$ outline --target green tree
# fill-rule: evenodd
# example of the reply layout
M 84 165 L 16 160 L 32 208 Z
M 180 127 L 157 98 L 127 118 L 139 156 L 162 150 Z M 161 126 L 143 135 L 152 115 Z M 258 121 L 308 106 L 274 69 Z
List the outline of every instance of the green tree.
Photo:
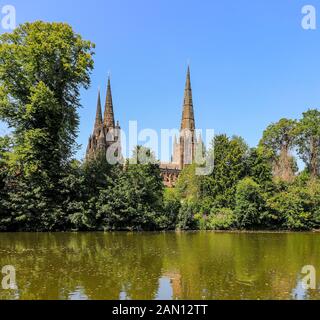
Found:
M 231 209 L 223 208 L 216 209 L 214 208 L 208 218 L 208 222 L 207 222 L 209 229 L 216 230 L 229 230 L 235 227 L 236 225 L 236 217 L 234 213 Z
M 157 164 L 158 162 L 156 159 L 155 154 L 150 149 L 143 146 L 138 146 L 133 150 L 132 157 L 130 160 L 130 163 L 133 164 Z
M 274 164 L 274 168 L 273 169 L 275 177 L 277 177 L 284 181 L 289 182 L 293 180 L 296 168 L 295 160 L 290 154 L 295 142 L 295 132 L 297 124 L 295 120 L 287 119 L 283 118 L 279 122 L 271 124 L 263 133 L 263 137 L 260 142 L 260 147 L 264 149 L 265 154 L 269 156 L 272 160 Z
M 211 197 L 216 207 L 225 208 L 233 208 L 235 204 L 235 196 L 237 183 L 246 176 L 246 160 L 248 156 L 248 148 L 242 138 L 236 137 L 229 138 L 225 135 L 217 135 L 214 139 L 210 152 L 214 154 L 214 169 L 211 175 L 203 177 L 201 181 L 201 196 L 204 198 Z
M 272 175 L 272 164 L 270 160 L 263 152 L 260 148 L 252 148 L 247 159 L 247 164 L 246 162 L 247 170 L 247 175 L 249 176 L 260 185 L 264 187 L 264 188 L 268 188 L 273 184 L 272 181 L 273 176 Z
M 236 217 L 237 223 L 239 228 L 243 229 L 250 228 L 257 228 L 261 226 L 262 218 L 264 211 L 264 200 L 261 194 L 261 190 L 259 185 L 250 178 L 245 178 L 239 182 L 237 186 L 236 199 L 236 204 L 234 212 Z
M 197 228 L 197 223 L 196 216 L 199 215 L 200 208 L 199 207 L 199 203 L 188 200 L 187 201 L 183 201 L 178 214 L 177 219 L 177 229 L 182 230 L 196 230 Z
M 185 167 L 180 174 L 176 185 L 176 189 L 180 199 L 185 199 L 192 200 L 194 201 L 199 199 L 200 195 L 200 177 L 196 175 L 196 168 L 197 168 L 196 164 L 192 164 Z
M 123 172 L 119 174 L 118 178 L 114 180 L 112 184 L 105 189 L 100 191 L 99 199 L 97 204 L 98 214 L 101 220 L 101 226 L 107 230 L 152 230 L 156 229 L 161 221 L 163 204 L 163 184 L 160 172 L 159 166 L 154 164 L 129 164 Z
M 85 41 L 66 24 L 60 23 L 47 23 L 39 21 L 21 25 L 11 33 L 6 33 L 0 36 L 0 119 L 6 122 L 12 130 L 13 147 L 7 163 L 11 175 L 8 179 L 9 199 L 7 204 L 21 226 L 25 224 L 29 229 L 43 221 L 43 228 L 53 228 L 54 223 L 59 217 L 60 213 L 55 217 L 55 204 L 59 202 L 58 188 L 60 179 L 64 178 L 76 146 L 75 141 L 79 122 L 77 110 L 80 105 L 80 87 L 88 88 L 90 81 L 89 75 L 93 67 L 93 43 Z
M 84 203 L 84 208 L 82 211 L 71 216 L 72 221 L 75 225 L 77 229 L 83 229 L 94 230 L 101 229 L 102 219 L 100 214 L 98 205 L 100 197 L 100 193 L 114 186 L 117 180 L 121 175 L 123 170 L 120 165 L 110 165 L 107 161 L 104 154 L 101 155 L 87 162 L 82 165 L 83 185 L 84 190 L 82 200 Z
M 166 188 L 164 191 L 163 212 L 163 213 L 159 221 L 159 225 L 160 229 L 169 230 L 173 230 L 176 228 L 177 224 L 177 219 L 179 211 L 181 207 L 181 203 L 180 198 L 176 189 L 174 188 Z
M 269 208 L 270 213 L 279 221 L 280 227 L 289 230 L 302 230 L 311 229 L 313 225 L 312 218 L 313 220 L 312 213 L 313 202 L 307 189 L 300 187 L 292 186 L 287 190 L 276 194 L 268 199 L 267 204 Z
M 316 109 L 313 110 L 309 110 L 303 114 L 303 118 L 299 121 L 296 133 L 297 131 L 297 140 L 298 152 L 301 158 L 305 163 L 313 179 L 319 176 L 320 171 L 320 111 Z
M 10 227 L 11 223 L 11 217 L 9 212 L 6 207 L 6 204 L 8 200 L 8 197 L 6 187 L 6 179 L 8 175 L 8 167 L 7 162 L 8 152 L 10 152 L 10 138 L 7 136 L 3 137 L 0 137 L 0 231 L 6 230 L 6 228 Z

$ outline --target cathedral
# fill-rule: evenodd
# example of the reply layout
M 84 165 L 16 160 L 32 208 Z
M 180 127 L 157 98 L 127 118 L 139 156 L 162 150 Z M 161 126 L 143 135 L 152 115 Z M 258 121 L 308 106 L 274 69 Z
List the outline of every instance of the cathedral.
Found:
M 184 97 L 182 118 L 179 137 L 174 137 L 173 150 L 173 155 L 170 163 L 160 163 L 160 169 L 165 187 L 174 187 L 181 172 L 184 167 L 193 163 L 195 159 L 196 155 L 197 146 L 202 143 L 201 137 L 196 137 L 196 131 L 190 72 L 190 68 L 188 66 Z M 108 80 L 107 93 L 104 112 L 104 116 L 102 116 L 102 112 L 100 92 L 98 94 L 98 98 L 95 123 L 93 133 L 89 139 L 86 155 L 86 161 L 93 159 L 100 154 L 106 154 L 111 146 L 117 146 L 118 154 L 121 157 L 120 127 L 119 122 L 115 123 L 110 78 Z
M 121 140 L 120 142 L 121 129 L 118 121 L 115 125 L 115 123 L 113 103 L 112 96 L 110 78 L 108 80 L 107 92 L 104 111 L 104 116 L 102 116 L 102 108 L 101 104 L 100 89 L 98 93 L 98 97 L 96 115 L 94 127 L 92 135 L 89 138 L 86 154 L 86 161 L 96 158 L 100 154 L 106 154 L 109 148 L 111 147 L 117 146 L 118 150 L 117 152 L 119 157 L 121 157 Z

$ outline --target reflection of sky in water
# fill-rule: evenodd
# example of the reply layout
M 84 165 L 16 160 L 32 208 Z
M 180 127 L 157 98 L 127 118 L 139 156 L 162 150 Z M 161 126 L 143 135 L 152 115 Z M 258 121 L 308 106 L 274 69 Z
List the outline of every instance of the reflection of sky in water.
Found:
M 126 300 L 126 293 L 124 292 L 120 292 L 119 299 L 120 300 Z
M 159 285 L 158 290 L 156 295 L 155 300 L 169 300 L 173 298 L 173 290 L 171 280 L 170 278 L 164 276 L 159 279 Z M 124 290 L 122 291 L 121 291 L 119 296 L 119 300 L 131 300 L 126 291 Z
M 309 290 L 304 288 L 303 284 L 303 280 L 299 277 L 297 280 L 297 286 L 293 289 L 292 294 L 292 298 L 296 300 L 306 300 L 311 299 L 311 296 L 312 292 L 319 292 L 320 290 L 320 288 L 319 288 L 315 290 L 309 289 Z
M 173 298 L 173 291 L 171 283 L 171 279 L 167 277 L 163 277 L 159 279 L 159 287 L 157 295 L 156 300 L 169 300 Z
M 303 287 L 303 283 L 302 280 L 298 280 L 297 282 L 297 286 L 293 289 L 292 296 L 293 299 L 298 300 L 303 300 L 308 299 L 308 294 L 307 290 Z
M 128 297 L 126 292 L 125 291 L 121 291 L 123 292 L 120 292 L 119 300 L 130 300 L 130 298 Z
M 2 290 L 0 285 L 0 300 L 19 300 L 20 298 L 19 290 Z M 1 281 L 0 283 L 1 285 Z
M 169 300 L 174 298 L 174 291 L 171 277 L 166 276 L 162 276 L 159 280 L 159 285 L 155 300 Z M 292 299 L 299 300 L 305 300 L 310 299 L 309 291 L 304 288 L 302 278 L 301 280 L 300 275 L 297 280 L 297 285 L 292 291 Z M 89 300 L 89 297 L 85 294 L 85 288 L 81 287 L 76 287 L 76 290 L 72 292 L 68 295 L 68 300 Z M 127 293 L 125 289 L 119 293 L 119 300 L 131 300 Z M 19 299 L 18 289 L 12 297 L 12 299 Z M 202 294 L 203 292 L 205 298 L 206 289 L 203 289 Z M 1 295 L 0 298 L 1 300 Z
M 69 294 L 69 300 L 87 300 L 89 299 L 87 295 L 85 293 L 85 289 L 82 287 L 77 287 L 75 291 Z

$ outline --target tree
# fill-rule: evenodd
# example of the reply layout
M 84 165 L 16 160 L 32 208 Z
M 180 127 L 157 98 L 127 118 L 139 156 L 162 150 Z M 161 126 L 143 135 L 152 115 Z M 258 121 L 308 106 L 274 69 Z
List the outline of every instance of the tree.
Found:
M 261 192 L 260 186 L 250 178 L 245 178 L 239 182 L 237 186 L 236 199 L 235 214 L 238 226 L 242 229 L 251 228 L 255 228 L 260 227 L 264 210 L 264 201 Z
M 246 160 L 248 156 L 248 148 L 243 139 L 239 137 L 235 137 L 229 138 L 225 135 L 217 135 L 214 139 L 210 152 L 214 154 L 214 169 L 211 175 L 203 177 L 201 180 L 201 196 L 204 198 L 208 197 L 212 198 L 216 207 L 225 208 L 233 208 L 235 204 L 235 196 L 237 183 L 246 176 Z
M 60 169 L 70 157 L 74 150 L 79 121 L 77 111 L 80 105 L 79 92 L 81 86 L 88 88 L 90 82 L 89 73 L 93 67 L 92 53 L 93 44 L 83 40 L 80 35 L 75 34 L 70 26 L 60 23 L 47 23 L 39 22 L 27 23 L 20 26 L 11 33 L 0 35 L 0 116 L 13 130 L 15 146 L 14 151 L 16 163 L 19 163 L 21 169 L 36 171 L 39 170 Z
M 8 170 L 7 163 L 8 152 L 10 152 L 10 138 L 7 136 L 3 137 L 0 137 L 0 231 L 3 231 L 10 226 L 11 223 L 11 219 L 9 211 L 7 210 L 6 203 L 8 200 L 8 196 L 6 188 L 6 179 L 8 174 Z
M 123 172 L 119 173 L 118 177 L 105 189 L 100 191 L 100 195 L 97 203 L 99 222 L 99 226 L 106 230 L 156 230 L 162 217 L 163 199 L 163 184 L 160 172 L 159 165 L 149 163 L 147 164 L 128 164 Z
M 133 164 L 154 164 L 158 163 L 154 154 L 150 149 L 143 146 L 137 146 L 133 151 L 132 158 L 130 159 L 130 163 Z
M 216 209 L 214 208 L 208 218 L 208 222 L 207 222 L 209 229 L 216 230 L 230 230 L 237 224 L 236 217 L 231 209 L 224 208 Z
M 40 223 L 40 219 L 50 219 L 44 223 L 44 228 L 51 228 L 54 223 L 54 208 L 59 198 L 57 191 L 60 179 L 64 178 L 64 172 L 67 170 L 76 147 L 75 141 L 77 133 L 79 120 L 77 110 L 80 105 L 80 87 L 88 88 L 90 83 L 89 75 L 93 67 L 93 61 L 92 57 L 94 45 L 90 41 L 85 41 L 66 24 L 60 23 L 47 23 L 39 21 L 21 25 L 11 33 L 6 33 L 0 36 L 0 120 L 5 121 L 12 130 L 12 136 L 13 146 L 7 162 L 10 175 L 7 185 L 9 189 L 9 210 L 17 215 L 16 219 L 21 225 L 25 224 L 32 225 L 33 218 Z
M 101 193 L 115 186 L 123 171 L 122 166 L 118 165 L 110 165 L 106 159 L 105 154 L 99 154 L 96 158 L 86 162 L 82 165 L 81 169 L 84 180 L 83 183 L 84 190 L 82 200 L 84 204 L 84 209 L 80 212 L 74 214 L 70 217 L 77 229 L 94 230 L 98 230 L 102 229 L 102 219 L 99 213 L 99 200 L 101 196 Z
M 312 216 L 313 208 L 313 202 L 309 192 L 308 192 L 307 188 L 291 186 L 288 190 L 278 193 L 268 199 L 267 204 L 269 208 L 270 213 L 277 218 L 278 222 L 280 223 L 280 227 L 289 230 L 307 230 L 312 228 L 313 224 L 313 214 Z
M 261 148 L 251 148 L 250 152 L 246 162 L 247 172 L 247 176 L 251 177 L 257 183 L 266 190 L 273 187 L 272 163 L 268 157 L 266 156 Z
M 295 172 L 295 163 L 294 159 L 290 154 L 291 151 L 294 145 L 295 137 L 295 130 L 297 124 L 295 120 L 287 119 L 283 118 L 279 122 L 271 124 L 263 133 L 263 137 L 260 142 L 260 147 L 264 149 L 264 151 L 272 160 L 274 164 L 274 175 L 284 181 L 289 182 L 293 180 Z
M 198 200 L 200 196 L 200 180 L 199 176 L 196 175 L 196 166 L 197 165 L 193 164 L 192 165 L 188 165 L 184 168 L 180 174 L 176 185 L 176 189 L 178 194 L 181 199 L 196 200 Z
M 181 203 L 180 198 L 176 189 L 174 188 L 166 188 L 164 191 L 163 212 L 163 213 L 159 221 L 159 228 L 165 230 L 173 230 L 176 228 L 177 224 L 177 219 L 179 211 L 181 207 Z
M 320 111 L 315 109 L 313 110 L 309 110 L 303 114 L 303 118 L 299 121 L 296 132 L 297 134 L 297 140 L 298 152 L 301 158 L 305 163 L 313 179 L 319 176 L 320 171 Z
M 198 215 L 200 209 L 198 203 L 188 200 L 183 202 L 178 213 L 177 220 L 177 229 L 180 230 L 196 230 L 197 228 L 197 220 L 195 219 L 196 215 Z

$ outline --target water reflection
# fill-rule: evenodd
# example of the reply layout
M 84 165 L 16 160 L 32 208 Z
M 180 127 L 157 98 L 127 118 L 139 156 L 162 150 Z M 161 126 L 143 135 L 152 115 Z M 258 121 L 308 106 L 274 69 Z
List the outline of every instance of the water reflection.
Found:
M 201 232 L 197 233 L 106 233 L 12 234 L 0 234 L 0 266 L 9 265 L 16 266 L 18 290 L 8 291 L 0 289 L 0 299 L 67 299 L 75 300 L 85 299 L 168 299 L 320 299 L 319 289 L 305 292 L 299 284 L 300 273 L 303 266 L 308 265 L 320 266 L 318 251 L 320 243 L 320 235 L 311 233 L 273 234 L 254 233 L 246 234 Z

